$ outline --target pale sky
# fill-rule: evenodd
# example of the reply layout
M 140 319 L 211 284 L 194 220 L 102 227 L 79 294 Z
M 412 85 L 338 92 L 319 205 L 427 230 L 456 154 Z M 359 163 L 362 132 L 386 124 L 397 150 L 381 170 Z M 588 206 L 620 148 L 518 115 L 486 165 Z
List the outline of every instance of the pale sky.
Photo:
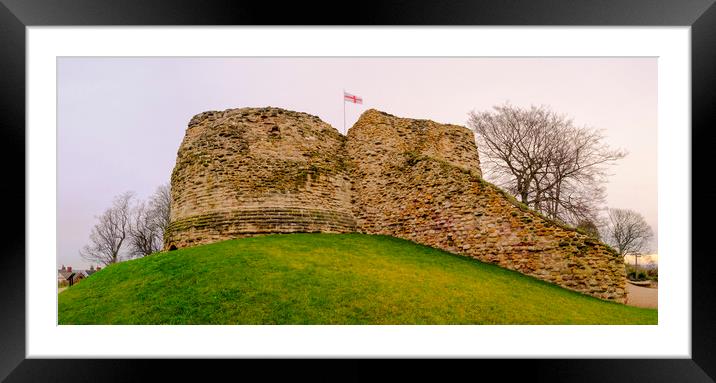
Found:
M 363 98 L 364 105 L 346 104 L 346 126 L 350 127 L 365 109 L 375 108 L 400 117 L 428 119 L 443 123 L 466 125 L 469 110 L 482 111 L 506 102 L 516 106 L 547 105 L 557 112 L 570 116 L 577 125 L 603 129 L 609 146 L 628 150 L 629 155 L 612 168 L 607 189 L 607 206 L 632 209 L 641 213 L 657 234 L 657 60 L 653 58 L 58 58 L 58 225 L 57 263 L 81 269 L 90 267 L 77 252 L 86 243 L 95 220 L 111 203 L 114 196 L 126 191 L 133 191 L 144 200 L 160 185 L 168 182 L 185 129 L 191 117 L 203 111 L 245 107 L 272 106 L 314 114 L 344 133 L 342 89 Z

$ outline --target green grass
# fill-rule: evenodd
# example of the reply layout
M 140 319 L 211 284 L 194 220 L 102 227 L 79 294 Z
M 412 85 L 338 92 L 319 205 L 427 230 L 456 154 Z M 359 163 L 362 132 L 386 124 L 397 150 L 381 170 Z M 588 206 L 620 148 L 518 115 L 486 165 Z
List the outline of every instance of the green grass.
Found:
M 60 324 L 657 324 L 657 310 L 632 307 L 600 300 L 495 266 L 391 237 L 356 234 L 291 234 L 265 236 L 233 240 L 155 255 L 110 266 L 58 295 Z

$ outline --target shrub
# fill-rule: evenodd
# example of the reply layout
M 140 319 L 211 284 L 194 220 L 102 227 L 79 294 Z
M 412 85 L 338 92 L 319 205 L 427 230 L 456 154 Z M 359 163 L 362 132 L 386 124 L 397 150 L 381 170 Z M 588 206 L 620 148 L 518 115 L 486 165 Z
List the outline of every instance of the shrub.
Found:
M 656 269 L 650 269 L 646 270 L 646 278 L 650 280 L 657 281 L 658 281 L 658 269 L 654 268 Z
M 629 271 L 627 275 L 627 278 L 633 281 L 643 281 L 647 280 L 647 275 L 644 271 L 639 271 L 638 273 L 633 271 Z

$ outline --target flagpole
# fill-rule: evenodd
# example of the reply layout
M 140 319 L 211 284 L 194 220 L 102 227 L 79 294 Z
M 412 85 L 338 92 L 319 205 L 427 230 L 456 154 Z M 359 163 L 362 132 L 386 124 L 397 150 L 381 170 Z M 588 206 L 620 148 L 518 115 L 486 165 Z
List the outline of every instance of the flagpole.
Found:
M 343 94 L 342 96 L 344 97 L 343 100 L 343 133 L 346 134 L 345 120 L 345 91 L 343 88 Z

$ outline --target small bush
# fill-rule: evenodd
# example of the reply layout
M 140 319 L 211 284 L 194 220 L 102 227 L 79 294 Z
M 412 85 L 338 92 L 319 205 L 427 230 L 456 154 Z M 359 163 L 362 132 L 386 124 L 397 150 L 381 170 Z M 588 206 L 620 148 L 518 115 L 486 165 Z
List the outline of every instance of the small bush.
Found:
M 627 274 L 628 279 L 629 279 L 633 281 L 643 281 L 647 280 L 647 274 L 642 271 L 636 272 L 632 271 Z
M 641 281 L 645 280 L 658 281 L 658 268 L 641 269 L 636 271 L 633 265 L 626 265 L 626 270 L 627 276 L 630 280 Z
M 658 281 L 658 269 L 649 269 L 647 270 L 646 271 L 646 278 L 650 280 L 657 281 Z
M 415 165 L 421 160 L 420 155 L 420 153 L 415 151 L 408 151 L 403 153 L 403 154 L 405 158 L 405 162 L 407 166 L 411 167 Z

